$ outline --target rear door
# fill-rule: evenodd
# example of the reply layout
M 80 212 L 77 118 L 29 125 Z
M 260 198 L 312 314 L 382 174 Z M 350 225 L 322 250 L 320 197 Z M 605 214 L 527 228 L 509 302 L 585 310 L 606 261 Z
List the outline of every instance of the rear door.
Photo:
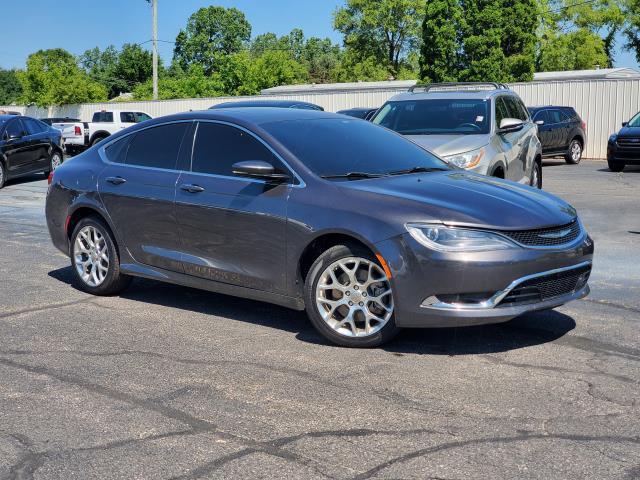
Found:
M 49 169 L 50 136 L 47 131 L 48 127 L 43 123 L 28 117 L 22 117 L 22 121 L 27 131 L 29 140 L 30 148 L 32 155 L 32 162 L 28 168 L 37 171 L 40 169 Z
M 11 176 L 29 172 L 31 163 L 33 162 L 33 158 L 36 154 L 33 150 L 28 133 L 20 118 L 16 118 L 9 121 L 5 129 L 4 137 L 5 141 L 5 153 L 7 164 L 8 175 Z
M 214 281 L 266 291 L 283 293 L 286 289 L 286 213 L 290 185 L 284 184 L 272 185 L 262 180 L 239 177 L 233 174 L 231 166 L 237 162 L 251 160 L 267 161 L 280 170 L 288 171 L 269 147 L 248 131 L 232 125 L 216 122 L 200 122 L 196 130 L 190 172 L 182 175 L 176 193 L 176 210 L 182 244 L 185 273 Z
M 534 121 L 541 121 L 545 123 L 538 125 L 538 134 L 540 141 L 542 145 L 543 153 L 548 153 L 552 151 L 553 141 L 552 137 L 553 133 L 550 118 L 547 110 L 540 110 L 533 117 Z
M 101 198 L 123 242 L 135 260 L 139 263 L 178 272 L 182 271 L 174 203 L 176 183 L 180 175 L 177 166 L 177 161 L 184 138 L 193 125 L 191 121 L 170 123 L 148 128 L 122 138 L 99 150 L 108 165 L 99 176 L 98 187 Z

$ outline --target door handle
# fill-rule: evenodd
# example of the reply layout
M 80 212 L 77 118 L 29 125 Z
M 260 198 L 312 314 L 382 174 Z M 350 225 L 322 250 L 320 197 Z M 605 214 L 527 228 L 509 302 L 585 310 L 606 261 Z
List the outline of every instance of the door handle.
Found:
M 198 185 L 192 184 L 184 184 L 180 186 L 181 190 L 186 191 L 192 193 L 199 193 L 204 191 L 206 190 L 202 187 Z
M 126 179 L 125 179 L 121 177 L 118 176 L 114 177 L 107 177 L 105 180 L 110 183 L 114 185 L 120 185 L 126 182 Z

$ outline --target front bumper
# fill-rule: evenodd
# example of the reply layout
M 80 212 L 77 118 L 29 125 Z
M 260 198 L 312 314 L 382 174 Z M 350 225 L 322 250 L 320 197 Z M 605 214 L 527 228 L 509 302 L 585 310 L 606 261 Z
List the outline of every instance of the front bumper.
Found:
M 611 163 L 617 163 L 629 165 L 636 165 L 640 164 L 640 146 L 634 148 L 629 146 L 623 147 L 618 146 L 616 143 L 609 142 L 607 150 L 607 160 Z
M 417 242 L 409 235 L 405 234 L 377 244 L 379 252 L 387 262 L 392 273 L 396 324 L 400 327 L 456 327 L 504 322 L 528 312 L 553 308 L 588 295 L 589 291 L 587 282 L 593 255 L 593 242 L 586 234 L 570 246 L 562 249 L 533 249 L 525 248 L 493 252 L 449 253 L 431 251 Z M 576 282 L 575 288 L 564 289 L 559 294 L 519 303 L 512 298 L 525 291 L 526 283 L 537 278 L 551 278 L 555 275 L 569 274 L 587 270 L 586 276 Z M 522 292 L 516 292 L 519 287 L 523 288 Z

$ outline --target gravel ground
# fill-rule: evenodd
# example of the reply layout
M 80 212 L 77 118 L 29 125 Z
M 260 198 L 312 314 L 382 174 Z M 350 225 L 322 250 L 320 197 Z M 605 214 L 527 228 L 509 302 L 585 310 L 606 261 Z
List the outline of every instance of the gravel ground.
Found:
M 0 478 L 18 479 L 205 478 L 306 478 L 571 479 L 640 479 L 640 167 L 617 174 L 608 172 L 603 162 L 585 161 L 576 167 L 548 161 L 543 171 L 545 187 L 576 205 L 597 245 L 591 296 L 552 311 L 526 315 L 503 325 L 439 330 L 407 330 L 387 347 L 370 350 L 351 350 L 327 345 L 306 321 L 304 314 L 261 303 L 137 279 L 120 297 L 94 298 L 73 288 L 68 260 L 51 245 L 42 213 L 46 182 L 37 176 L 10 182 L 0 195 Z

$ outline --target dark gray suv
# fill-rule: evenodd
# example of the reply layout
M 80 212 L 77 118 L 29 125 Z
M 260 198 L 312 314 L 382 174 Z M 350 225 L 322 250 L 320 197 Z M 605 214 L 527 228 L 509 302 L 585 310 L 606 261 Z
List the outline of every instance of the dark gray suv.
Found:
M 290 109 L 246 108 L 187 113 L 152 120 L 118 133 L 58 168 L 52 177 L 46 203 L 46 217 L 53 243 L 69 257 L 79 286 L 96 295 L 113 294 L 126 287 L 133 275 L 269 302 L 305 311 L 320 333 L 337 344 L 357 347 L 376 346 L 392 338 L 401 327 L 440 327 L 502 322 L 528 311 L 551 308 L 587 295 L 594 246 L 572 207 L 556 197 L 530 187 L 453 168 L 400 135 L 367 122 L 335 114 Z

